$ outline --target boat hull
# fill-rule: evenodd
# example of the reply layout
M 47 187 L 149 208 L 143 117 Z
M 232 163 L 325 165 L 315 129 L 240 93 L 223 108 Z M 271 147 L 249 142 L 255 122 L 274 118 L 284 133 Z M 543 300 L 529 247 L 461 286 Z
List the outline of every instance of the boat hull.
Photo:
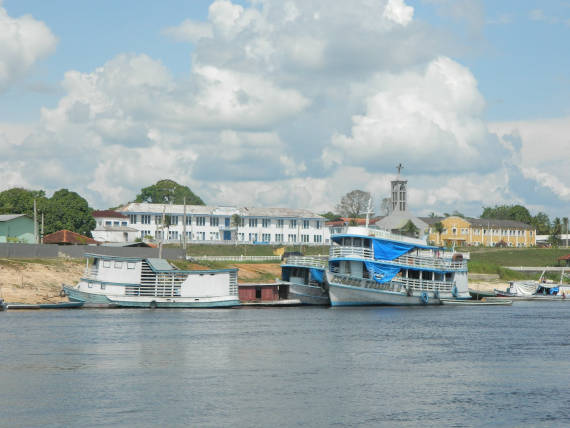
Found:
M 421 294 L 409 296 L 404 293 L 383 290 L 369 289 L 341 284 L 329 283 L 329 293 L 331 302 L 331 306 L 362 306 L 377 305 L 400 306 L 409 306 L 440 305 L 440 299 L 435 297 L 433 292 L 427 292 L 427 299 L 423 298 Z M 449 298 L 453 298 L 450 294 Z
M 283 282 L 283 284 L 289 285 L 289 299 L 299 300 L 304 305 L 319 305 L 330 306 L 330 299 L 327 291 L 320 287 L 288 282 Z
M 202 297 L 198 298 L 192 297 L 181 297 L 169 298 L 149 296 L 110 296 L 94 293 L 89 293 L 78 290 L 72 287 L 64 286 L 63 289 L 70 301 L 80 302 L 84 302 L 86 307 L 121 307 L 144 308 L 207 308 L 230 307 L 240 306 L 239 298 L 233 296 L 221 297 Z

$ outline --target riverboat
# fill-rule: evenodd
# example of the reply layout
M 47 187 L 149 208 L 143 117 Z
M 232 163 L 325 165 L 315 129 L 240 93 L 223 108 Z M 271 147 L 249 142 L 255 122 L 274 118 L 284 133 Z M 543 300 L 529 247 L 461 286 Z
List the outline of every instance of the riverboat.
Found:
M 282 272 L 282 278 L 278 283 L 288 285 L 288 299 L 299 300 L 302 305 L 330 305 L 330 301 L 325 273 L 328 262 L 326 257 L 292 256 L 286 258 L 284 262 L 281 266 Z
M 206 308 L 239 306 L 237 279 L 237 269 L 205 270 L 179 270 L 164 259 L 119 257 L 86 253 L 86 272 L 77 285 L 73 286 L 64 285 L 62 292 L 72 301 L 85 303 L 85 307 L 135 307 L 158 308 Z
M 372 227 L 346 227 L 335 230 L 331 236 L 331 244 L 327 276 L 331 306 L 380 305 L 422 305 L 441 304 L 441 299 L 454 300 L 470 299 L 468 288 L 466 255 L 429 245 L 422 239 L 396 234 L 390 231 Z

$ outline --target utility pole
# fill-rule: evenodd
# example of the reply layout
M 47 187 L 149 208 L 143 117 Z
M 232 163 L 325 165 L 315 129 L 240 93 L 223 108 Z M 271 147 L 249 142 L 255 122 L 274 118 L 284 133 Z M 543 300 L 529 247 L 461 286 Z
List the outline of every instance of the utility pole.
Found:
M 39 242 L 38 235 L 38 231 L 37 212 L 37 208 L 36 199 L 35 197 L 33 203 L 34 223 L 34 240 L 35 244 L 38 244 Z
M 186 254 L 186 220 L 187 214 L 186 203 L 186 199 L 184 196 L 183 202 L 184 206 L 183 221 L 183 248 L 185 252 L 185 256 Z
M 163 209 L 161 221 L 161 239 L 159 243 L 159 251 L 158 258 L 162 258 L 162 254 L 164 239 L 164 234 L 165 214 L 165 205 L 163 205 Z
M 41 215 L 41 226 L 40 239 L 40 243 L 43 244 L 44 230 L 44 212 L 42 212 Z

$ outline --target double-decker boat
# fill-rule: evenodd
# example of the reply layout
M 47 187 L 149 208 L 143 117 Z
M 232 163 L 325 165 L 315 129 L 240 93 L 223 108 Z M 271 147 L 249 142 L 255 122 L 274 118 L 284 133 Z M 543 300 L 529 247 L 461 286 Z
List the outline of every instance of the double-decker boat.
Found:
M 119 257 L 86 253 L 87 263 L 85 275 L 76 286 L 63 286 L 63 293 L 68 296 L 70 301 L 83 302 L 88 306 L 167 308 L 206 308 L 239 306 L 237 278 L 237 269 L 207 270 L 179 270 L 164 259 Z
M 291 256 L 286 258 L 284 262 L 281 266 L 282 270 L 282 278 L 279 284 L 285 284 L 289 287 L 288 295 L 289 299 L 299 300 L 301 304 L 310 305 L 330 305 L 330 301 L 328 291 L 328 285 L 326 281 L 325 273 L 328 263 L 326 257 L 308 256 Z
M 451 300 L 470 299 L 467 276 L 467 263 L 463 254 L 428 245 L 425 240 L 401 235 L 377 228 L 348 226 L 333 231 L 327 276 L 331 306 L 369 305 L 421 305 L 440 304 L 442 299 Z

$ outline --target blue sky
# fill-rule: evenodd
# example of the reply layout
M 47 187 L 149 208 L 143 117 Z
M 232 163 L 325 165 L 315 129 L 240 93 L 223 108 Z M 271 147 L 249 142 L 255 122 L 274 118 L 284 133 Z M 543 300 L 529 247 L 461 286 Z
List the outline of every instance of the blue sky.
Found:
M 378 207 L 399 160 L 405 165 L 411 188 L 412 207 L 420 213 L 460 210 L 477 217 L 483 206 L 506 203 L 523 203 L 533 210 L 566 217 L 570 200 L 570 174 L 563 161 L 570 153 L 568 137 L 570 110 L 570 1 L 384 0 L 347 4 L 322 0 L 258 1 L 201 0 L 160 2 L 143 0 L 76 2 L 68 0 L 3 0 L 0 24 L 11 30 L 0 41 L 0 147 L 6 156 L 0 175 L 0 190 L 14 186 L 55 190 L 65 186 L 87 197 L 94 207 L 103 208 L 133 199 L 139 189 L 167 176 L 190 186 L 208 202 L 268 206 L 293 206 L 321 211 L 333 208 L 343 194 L 355 188 L 372 191 Z

